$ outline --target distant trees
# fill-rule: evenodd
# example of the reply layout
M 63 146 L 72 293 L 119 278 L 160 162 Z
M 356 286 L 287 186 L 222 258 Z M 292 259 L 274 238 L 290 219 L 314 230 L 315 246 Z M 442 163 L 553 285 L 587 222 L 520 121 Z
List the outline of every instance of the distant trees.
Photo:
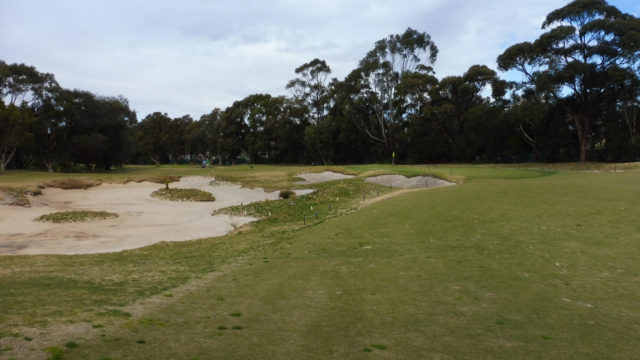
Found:
M 462 74 L 438 78 L 432 68 L 439 51 L 429 34 L 410 28 L 400 34 L 392 34 L 378 41 L 344 79 L 330 78 L 332 70 L 325 60 L 315 58 L 294 69 L 294 77 L 285 86 L 292 93 L 286 97 L 260 93 L 248 95 L 224 109 L 217 108 L 195 120 L 188 115 L 172 118 L 161 112 L 150 113 L 140 123 L 124 97 L 103 97 L 84 91 L 62 89 L 51 74 L 41 73 L 29 65 L 0 63 L 0 169 L 35 167 L 66 170 L 79 163 L 88 169 L 108 169 L 132 161 L 158 164 L 178 161 L 187 154 L 216 158 L 220 165 L 248 161 L 255 163 L 337 163 L 390 162 L 392 152 L 400 162 L 510 162 L 515 161 L 640 160 L 640 20 L 615 8 L 603 0 L 576 0 L 549 13 L 543 24 L 544 34 L 534 41 L 516 44 L 506 49 L 497 59 L 499 71 L 515 70 L 523 74 L 522 82 L 507 82 L 486 65 L 474 65 Z
M 129 108 L 128 101 L 123 97 L 101 97 L 85 91 L 63 89 L 58 84 L 52 74 L 41 73 L 33 67 L 22 64 L 10 64 L 0 61 L 0 137 L 3 141 L 0 145 L 0 169 L 4 170 L 12 160 L 17 167 L 26 167 L 41 164 L 49 171 L 53 171 L 56 165 L 62 170 L 69 169 L 75 164 L 83 164 L 89 169 L 102 168 L 107 170 L 114 166 L 120 166 L 126 162 L 129 149 L 131 145 L 129 131 L 136 122 L 136 113 Z

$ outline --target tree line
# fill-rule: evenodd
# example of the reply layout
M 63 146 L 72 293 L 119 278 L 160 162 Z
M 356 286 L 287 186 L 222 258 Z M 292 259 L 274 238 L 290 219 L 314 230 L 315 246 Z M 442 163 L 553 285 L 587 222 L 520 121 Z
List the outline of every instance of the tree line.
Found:
M 291 96 L 252 94 L 224 109 L 216 108 L 196 120 L 187 115 L 173 119 L 165 113 L 155 112 L 139 121 L 124 97 L 106 97 L 60 87 L 52 74 L 41 73 L 30 65 L 0 63 L 0 166 L 15 168 L 41 167 L 50 171 L 71 169 L 79 164 L 89 169 L 106 169 L 131 163 L 164 163 L 181 160 L 187 154 L 201 154 L 221 164 L 232 164 L 242 159 L 254 163 L 356 163 L 396 161 L 404 163 L 446 162 L 599 161 L 634 161 L 640 159 L 638 128 L 640 120 L 640 20 L 601 0 L 576 0 L 550 13 L 542 25 L 544 32 L 538 39 L 509 46 L 497 59 L 498 70 L 520 73 L 522 81 L 507 81 L 486 65 L 473 65 L 461 75 L 436 78 L 433 68 L 439 50 L 428 34 L 411 28 L 379 40 L 344 79 L 331 78 L 331 68 L 324 60 L 314 59 L 296 68 L 294 78 L 287 83 Z

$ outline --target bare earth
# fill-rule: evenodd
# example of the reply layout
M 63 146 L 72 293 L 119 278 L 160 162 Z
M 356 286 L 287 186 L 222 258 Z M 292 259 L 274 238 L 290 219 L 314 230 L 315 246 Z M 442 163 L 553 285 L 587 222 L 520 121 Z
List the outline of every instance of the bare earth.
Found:
M 352 175 L 347 175 L 339 173 L 329 171 L 325 171 L 320 173 L 308 173 L 296 175 L 296 176 L 304 179 L 305 180 L 294 182 L 297 184 L 312 184 L 326 182 L 336 180 L 345 179 L 349 179 L 355 177 Z
M 372 183 L 399 188 L 431 188 L 455 185 L 456 184 L 435 177 L 425 176 L 419 176 L 408 178 L 402 175 L 382 175 L 368 178 L 365 181 Z
M 152 192 L 165 186 L 148 182 L 123 184 L 105 184 L 86 190 L 63 190 L 55 188 L 46 188 L 41 196 L 30 198 L 32 206 L 28 208 L 0 205 L 0 255 L 15 254 L 80 254 L 112 252 L 142 247 L 162 241 L 180 241 L 224 235 L 237 227 L 255 220 L 255 218 L 223 215 L 210 216 L 214 210 L 244 203 L 278 199 L 278 191 L 266 192 L 262 189 L 250 189 L 228 183 L 210 182 L 215 179 L 208 177 L 185 177 L 178 183 L 169 184 L 173 188 L 194 188 L 210 192 L 215 196 L 216 202 L 174 202 L 150 197 Z M 79 223 L 67 223 L 61 224 L 37 222 L 32 220 L 44 214 L 70 210 L 85 210 L 113 212 L 119 214 L 119 218 Z M 313 190 L 297 190 L 297 195 L 305 195 Z

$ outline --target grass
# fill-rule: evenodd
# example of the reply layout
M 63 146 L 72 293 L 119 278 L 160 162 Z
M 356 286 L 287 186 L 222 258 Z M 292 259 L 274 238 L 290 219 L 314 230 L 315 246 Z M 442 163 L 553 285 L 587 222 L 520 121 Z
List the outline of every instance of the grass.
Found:
M 108 219 L 117 218 L 119 214 L 103 211 L 81 211 L 69 211 L 57 212 L 43 215 L 35 219 L 35 221 L 45 222 L 60 223 L 65 223 L 84 222 Z
M 210 193 L 202 190 L 196 189 L 182 189 L 168 188 L 164 188 L 154 191 L 150 196 L 155 197 L 162 199 L 173 201 L 199 201 L 208 202 L 215 201 L 215 197 Z
M 396 167 L 371 165 L 348 167 L 359 174 L 390 171 L 411 175 L 463 176 L 462 186 L 412 192 L 362 208 L 361 194 L 389 190 L 354 179 L 316 185 L 317 191 L 309 196 L 238 206 L 224 211 L 234 214 L 251 214 L 265 219 L 248 231 L 221 238 L 162 244 L 115 254 L 71 256 L 0 257 L 0 319 L 0 327 L 15 328 L 84 319 L 91 321 L 99 314 L 168 290 L 200 276 L 199 285 L 186 291 L 170 290 L 174 296 L 145 311 L 145 318 L 123 319 L 105 326 L 111 336 L 127 339 L 146 339 L 146 346 L 123 342 L 116 345 L 91 337 L 64 357 L 68 359 L 100 356 L 142 358 L 147 354 L 160 353 L 167 358 L 206 358 L 212 353 L 221 358 L 252 358 L 259 354 L 274 358 L 368 358 L 381 355 L 391 358 L 517 358 L 634 359 L 640 348 L 634 336 L 640 328 L 640 288 L 636 287 L 640 266 L 640 226 L 636 218 L 640 210 L 640 172 L 633 170 L 618 174 L 573 172 L 557 169 L 512 169 L 483 166 Z M 290 186 L 290 175 L 307 168 L 255 166 L 254 170 L 274 179 L 252 179 L 254 185 L 282 183 Z M 233 313 L 242 313 L 242 330 L 218 336 L 221 322 Z M 250 169 L 220 169 L 230 177 L 253 178 Z M 214 270 L 222 270 L 213 278 L 203 277 Z
M 15 206 L 28 207 L 31 205 L 29 200 L 25 193 L 25 190 L 21 188 L 5 186 L 0 186 L 0 205 L 8 205 Z

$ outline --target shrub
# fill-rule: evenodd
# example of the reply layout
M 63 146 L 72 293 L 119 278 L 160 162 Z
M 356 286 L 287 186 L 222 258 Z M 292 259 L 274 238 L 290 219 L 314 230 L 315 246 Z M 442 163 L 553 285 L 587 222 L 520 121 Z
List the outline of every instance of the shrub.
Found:
M 293 190 L 287 189 L 280 191 L 279 196 L 280 198 L 285 199 L 295 199 L 296 195 L 296 194 Z
M 119 215 L 115 213 L 112 213 L 104 211 L 65 211 L 63 212 L 57 212 L 43 215 L 35 219 L 35 221 L 45 222 L 60 223 L 82 222 L 100 220 L 104 219 L 117 218 Z
M 178 189 L 164 188 L 153 192 L 151 196 L 167 200 L 176 201 L 215 201 L 215 197 L 211 193 L 197 189 Z

